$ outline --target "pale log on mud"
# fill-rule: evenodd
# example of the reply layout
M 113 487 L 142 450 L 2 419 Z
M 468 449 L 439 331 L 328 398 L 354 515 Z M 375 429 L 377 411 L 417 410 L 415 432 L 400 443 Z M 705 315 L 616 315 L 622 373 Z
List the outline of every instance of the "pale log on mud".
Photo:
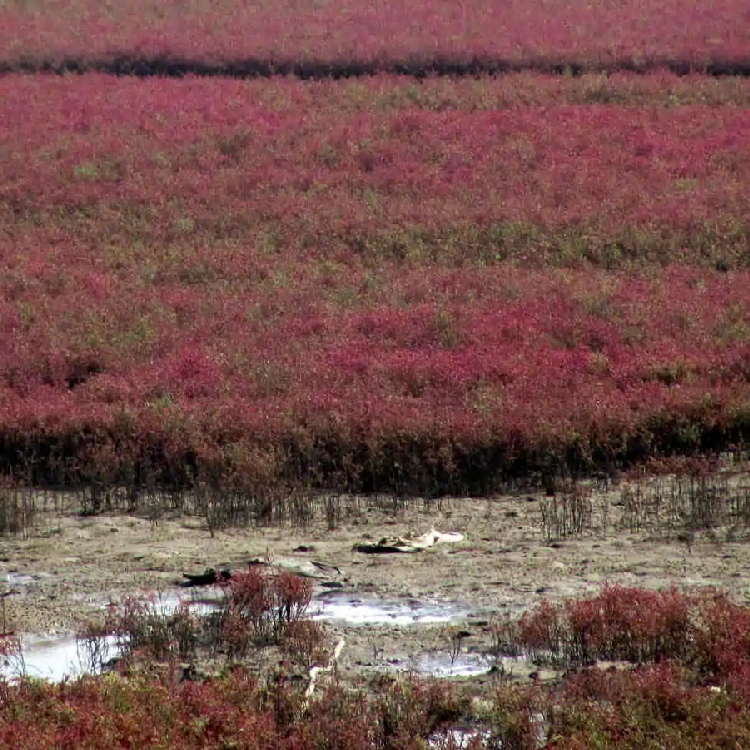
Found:
M 385 537 L 376 544 L 362 544 L 353 546 L 354 551 L 369 554 L 400 553 L 415 553 L 442 543 L 457 543 L 463 541 L 464 536 L 456 532 L 440 532 L 433 528 L 428 532 L 419 536 L 407 537 Z

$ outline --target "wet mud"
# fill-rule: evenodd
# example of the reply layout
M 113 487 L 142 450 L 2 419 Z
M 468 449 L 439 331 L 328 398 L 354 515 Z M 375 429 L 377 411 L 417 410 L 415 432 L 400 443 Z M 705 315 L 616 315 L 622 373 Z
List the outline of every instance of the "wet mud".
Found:
M 219 531 L 212 537 L 201 518 L 163 518 L 156 525 L 143 518 L 123 516 L 79 517 L 75 512 L 42 514 L 27 537 L 0 537 L 0 593 L 5 592 L 3 630 L 21 635 L 26 672 L 57 679 L 62 673 L 78 674 L 81 667 L 73 634 L 85 622 L 102 616 L 103 608 L 121 603 L 127 596 L 153 597 L 163 607 L 175 607 L 183 600 L 200 615 L 212 611 L 220 594 L 210 587 L 178 588 L 185 572 L 200 572 L 210 567 L 240 569 L 254 559 L 296 561 L 304 567 L 315 561 L 339 570 L 316 580 L 310 616 L 321 624 L 331 648 L 342 638 L 347 642 L 338 664 L 343 678 L 356 680 L 387 672 L 410 671 L 453 679 L 488 680 L 500 673 L 521 680 L 540 675 L 534 665 L 493 654 L 493 621 L 519 615 L 542 600 L 596 593 L 606 582 L 651 588 L 675 586 L 689 590 L 710 585 L 727 591 L 740 602 L 750 599 L 750 543 L 720 530 L 691 535 L 690 540 L 662 529 L 626 530 L 618 517 L 617 492 L 606 499 L 607 513 L 582 534 L 552 541 L 543 530 L 540 508 L 542 496 L 498 497 L 487 500 L 459 498 L 434 502 L 413 501 L 396 513 L 369 500 L 354 499 L 344 504 L 340 522 L 329 530 L 324 517 L 305 528 L 260 528 Z M 432 528 L 464 534 L 461 543 L 440 545 L 412 554 L 366 555 L 353 548 L 386 537 L 422 534 Z M 463 634 L 456 644 L 456 628 Z M 15 665 L 4 665 L 5 675 Z

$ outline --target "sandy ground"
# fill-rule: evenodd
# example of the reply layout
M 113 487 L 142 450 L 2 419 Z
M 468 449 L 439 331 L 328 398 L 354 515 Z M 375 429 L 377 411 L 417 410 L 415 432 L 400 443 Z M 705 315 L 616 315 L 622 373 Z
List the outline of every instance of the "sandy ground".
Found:
M 381 599 L 408 607 L 422 603 L 437 605 L 434 611 L 457 612 L 451 625 L 421 623 L 356 626 L 339 621 L 324 622 L 331 647 L 343 636 L 347 643 L 339 664 L 345 675 L 363 674 L 369 670 L 408 669 L 427 657 L 449 665 L 452 625 L 470 633 L 461 642 L 463 658 L 483 660 L 491 642 L 491 621 L 508 613 L 520 613 L 545 597 L 559 598 L 598 590 L 605 582 L 651 587 L 676 586 L 690 588 L 709 585 L 721 587 L 743 603 L 747 599 L 750 568 L 750 544 L 722 531 L 697 533 L 694 537 L 649 527 L 634 533 L 623 529 L 618 506 L 619 489 L 595 496 L 592 527 L 580 535 L 550 542 L 542 531 L 541 514 L 544 495 L 411 502 L 395 514 L 380 501 L 346 500 L 340 522 L 329 530 L 323 514 L 306 528 L 273 527 L 219 531 L 212 537 L 200 517 L 167 517 L 154 524 L 143 518 L 120 515 L 89 517 L 51 511 L 40 514 L 27 537 L 0 537 L 0 590 L 16 592 L 5 598 L 5 629 L 21 633 L 45 634 L 72 631 L 89 617 L 101 615 L 103 605 L 146 590 L 169 591 L 185 572 L 201 572 L 208 567 L 242 567 L 254 557 L 314 559 L 337 566 L 342 574 L 333 576 L 344 587 L 331 594 L 340 601 Z M 367 555 L 353 550 L 355 544 L 371 543 L 385 536 L 420 534 L 432 528 L 465 534 L 464 542 L 442 545 L 414 554 Z

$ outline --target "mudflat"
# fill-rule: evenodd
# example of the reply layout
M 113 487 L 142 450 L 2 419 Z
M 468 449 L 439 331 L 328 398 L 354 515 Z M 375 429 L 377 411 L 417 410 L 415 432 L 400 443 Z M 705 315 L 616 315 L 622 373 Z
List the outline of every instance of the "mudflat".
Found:
M 342 673 L 351 677 L 373 671 L 404 670 L 432 664 L 437 674 L 462 676 L 461 664 L 477 666 L 478 673 L 492 667 L 492 623 L 507 616 L 518 616 L 540 601 L 594 593 L 607 583 L 653 588 L 675 586 L 687 590 L 714 585 L 744 603 L 749 592 L 750 550 L 745 533 L 729 526 L 685 531 L 656 519 L 635 526 L 625 513 L 622 487 L 590 491 L 587 522 L 577 533 L 555 534 L 548 521 L 551 499 L 542 494 L 433 500 L 396 501 L 388 498 L 341 498 L 337 523 L 329 523 L 320 511 L 306 527 L 278 526 L 217 530 L 212 536 L 202 518 L 167 514 L 155 523 L 138 516 L 111 514 L 83 517 L 72 509 L 40 510 L 26 535 L 0 537 L 0 590 L 14 592 L 5 598 L 5 630 L 38 635 L 73 632 L 85 621 L 101 616 L 106 606 L 130 596 L 191 596 L 191 590 L 176 588 L 185 573 L 201 573 L 207 568 L 240 570 L 255 558 L 309 567 L 309 561 L 324 563 L 309 613 L 323 624 L 331 648 L 343 637 L 347 642 L 339 663 Z M 418 536 L 433 529 L 463 534 L 463 541 L 441 544 L 410 554 L 395 553 L 369 554 L 356 550 L 385 538 Z M 453 653 L 457 628 L 461 630 L 460 659 Z

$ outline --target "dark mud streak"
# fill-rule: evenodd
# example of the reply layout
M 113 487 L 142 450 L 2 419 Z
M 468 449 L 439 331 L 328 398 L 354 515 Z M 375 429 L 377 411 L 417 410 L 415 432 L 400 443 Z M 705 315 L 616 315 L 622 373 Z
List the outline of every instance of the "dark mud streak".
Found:
M 303 79 L 341 79 L 383 74 L 389 74 L 425 78 L 431 76 L 479 76 L 526 72 L 577 76 L 582 74 L 627 72 L 644 74 L 656 71 L 667 71 L 678 75 L 701 74 L 715 77 L 726 76 L 750 77 L 750 60 L 728 60 L 716 59 L 702 62 L 655 58 L 646 61 L 622 60 L 607 62 L 589 62 L 572 60 L 536 58 L 522 61 L 490 58 L 437 58 L 375 61 L 357 60 L 318 60 L 300 61 L 249 57 L 241 60 L 212 62 L 174 57 L 143 57 L 124 54 L 103 58 L 72 57 L 68 58 L 30 57 L 0 60 L 0 74 L 33 73 L 59 74 L 97 72 L 118 76 L 182 78 L 189 75 L 206 77 L 261 78 L 276 76 L 294 76 Z

